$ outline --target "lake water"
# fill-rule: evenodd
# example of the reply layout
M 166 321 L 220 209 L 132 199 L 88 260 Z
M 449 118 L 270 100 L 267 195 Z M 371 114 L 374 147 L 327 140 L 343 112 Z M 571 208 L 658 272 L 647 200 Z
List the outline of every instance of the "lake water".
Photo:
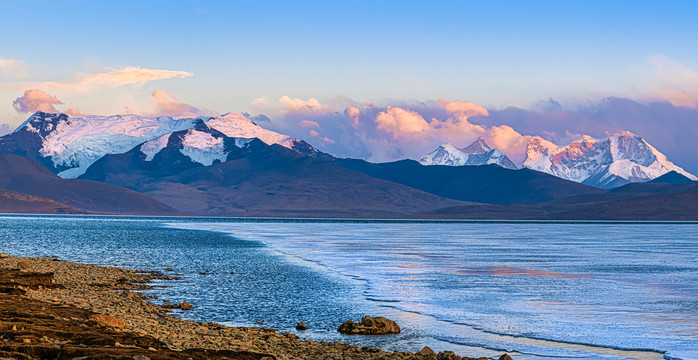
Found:
M 506 351 L 515 354 L 515 359 L 571 358 L 616 359 L 698 359 L 698 223 L 560 223 L 241 220 L 224 219 L 30 216 L 4 216 L 0 218 L 0 251 L 22 256 L 57 256 L 66 260 L 147 270 L 174 268 L 182 280 L 157 282 L 150 294 L 171 302 L 188 301 L 196 307 L 181 317 L 240 326 L 268 326 L 316 340 L 347 342 L 393 350 L 418 350 L 427 345 L 436 350 L 451 349 L 464 356 L 497 356 Z M 365 314 L 390 317 L 404 329 L 398 336 L 354 337 L 337 334 L 336 327 L 347 319 L 359 320 Z M 294 328 L 297 321 L 304 321 L 311 329 L 300 334 Z

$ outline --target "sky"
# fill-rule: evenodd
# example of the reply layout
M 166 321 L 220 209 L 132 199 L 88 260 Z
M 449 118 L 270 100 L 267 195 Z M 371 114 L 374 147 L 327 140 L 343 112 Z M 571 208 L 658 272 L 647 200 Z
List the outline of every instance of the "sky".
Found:
M 541 136 L 562 146 L 583 134 L 601 137 L 625 130 L 639 134 L 689 172 L 698 173 L 698 82 L 698 1 L 680 1 L 332 1 L 0 1 L 0 130 L 11 131 L 36 110 L 62 111 L 71 115 L 135 113 L 145 115 L 195 116 L 235 112 L 246 113 L 264 127 L 298 137 L 329 153 L 378 161 L 420 157 L 445 141 L 463 147 L 480 135 L 520 163 L 529 136 Z

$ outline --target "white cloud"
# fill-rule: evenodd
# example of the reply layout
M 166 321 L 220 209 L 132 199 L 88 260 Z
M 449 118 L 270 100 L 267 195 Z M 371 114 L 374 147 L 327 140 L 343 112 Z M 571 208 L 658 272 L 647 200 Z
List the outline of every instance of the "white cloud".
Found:
M 7 78 L 20 78 L 27 77 L 30 72 L 28 67 L 23 61 L 12 59 L 7 59 L 0 57 L 0 76 Z

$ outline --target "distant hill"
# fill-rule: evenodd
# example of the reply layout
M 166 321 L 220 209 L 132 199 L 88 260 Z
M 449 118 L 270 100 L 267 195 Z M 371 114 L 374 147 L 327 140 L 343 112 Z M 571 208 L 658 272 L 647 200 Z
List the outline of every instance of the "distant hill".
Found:
M 513 170 L 502 168 L 496 165 L 470 166 L 425 166 L 411 160 L 405 160 L 388 163 L 370 163 L 363 160 L 351 159 L 335 159 L 336 164 L 378 178 L 409 186 L 444 197 L 464 201 L 494 204 L 534 204 L 575 195 L 598 194 L 606 191 L 528 169 Z
M 45 203 L 44 199 L 49 199 L 61 204 L 54 205 L 60 207 L 66 204 L 82 211 L 119 214 L 146 214 L 153 215 L 176 214 L 176 210 L 158 201 L 136 192 L 112 185 L 91 181 L 62 179 L 37 162 L 24 157 L 0 152 L 0 188 L 17 193 L 29 195 L 36 197 L 36 201 Z M 68 213 L 80 211 L 73 209 L 67 209 Z M 30 202 L 33 198 L 23 198 Z
M 680 184 L 686 184 L 694 182 L 693 180 L 675 171 L 671 171 L 649 182 L 656 183 Z

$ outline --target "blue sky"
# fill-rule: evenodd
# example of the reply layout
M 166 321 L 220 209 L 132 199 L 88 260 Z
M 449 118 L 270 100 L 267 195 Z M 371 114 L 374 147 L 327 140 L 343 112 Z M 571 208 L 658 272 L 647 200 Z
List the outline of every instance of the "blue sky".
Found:
M 530 109 L 552 97 L 564 106 L 581 106 L 611 96 L 629 98 L 640 102 L 663 101 L 693 108 L 698 104 L 698 86 L 692 81 L 698 67 L 698 7 L 697 1 L 247 1 L 0 1 L 0 121 L 15 126 L 27 116 L 14 110 L 11 102 L 33 87 L 56 97 L 62 104 L 54 103 L 60 111 L 73 107 L 86 114 L 110 114 L 123 112 L 154 113 L 152 93 L 162 89 L 182 102 L 211 113 L 240 112 L 263 113 L 283 117 L 277 100 L 285 96 L 303 101 L 313 98 L 340 113 L 350 105 L 372 103 L 378 106 L 397 106 L 443 99 L 471 101 L 492 110 L 515 106 Z M 140 69 L 141 80 L 113 80 L 113 73 L 125 69 Z M 267 106 L 259 106 L 261 98 Z

